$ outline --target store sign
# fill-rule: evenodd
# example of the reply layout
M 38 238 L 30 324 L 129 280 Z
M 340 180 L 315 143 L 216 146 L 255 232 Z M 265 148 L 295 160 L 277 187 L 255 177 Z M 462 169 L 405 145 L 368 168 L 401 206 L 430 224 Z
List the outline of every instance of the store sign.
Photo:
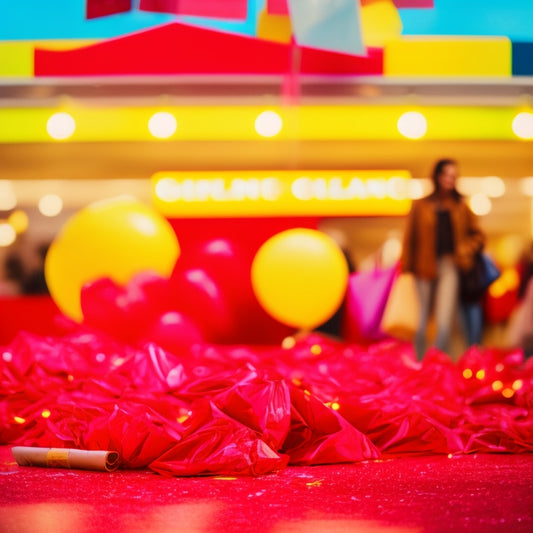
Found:
M 154 204 L 165 216 L 179 218 L 202 217 L 306 216 L 394 216 L 405 215 L 410 208 L 409 189 L 410 173 L 404 170 L 356 170 L 326 171 L 322 170 L 304 171 L 274 171 L 192 171 L 158 172 L 152 176 L 152 192 Z

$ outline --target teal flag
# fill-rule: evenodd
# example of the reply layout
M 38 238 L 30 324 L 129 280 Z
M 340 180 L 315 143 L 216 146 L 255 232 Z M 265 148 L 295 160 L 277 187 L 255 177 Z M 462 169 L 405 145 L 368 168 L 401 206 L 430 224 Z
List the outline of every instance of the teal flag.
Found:
M 296 41 L 298 45 L 355 55 L 366 55 L 366 50 L 362 38 L 360 8 L 359 0 L 288 0 L 289 12 L 292 26 Z

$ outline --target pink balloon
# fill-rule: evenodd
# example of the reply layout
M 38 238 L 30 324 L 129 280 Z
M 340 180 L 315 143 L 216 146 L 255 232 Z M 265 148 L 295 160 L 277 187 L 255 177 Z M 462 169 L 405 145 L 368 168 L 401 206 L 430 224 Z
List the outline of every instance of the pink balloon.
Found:
M 198 326 L 186 315 L 177 311 L 168 311 L 160 316 L 148 331 L 146 335 L 146 340 L 153 342 L 168 351 L 176 354 L 191 347 L 191 345 L 205 342 L 202 333 Z

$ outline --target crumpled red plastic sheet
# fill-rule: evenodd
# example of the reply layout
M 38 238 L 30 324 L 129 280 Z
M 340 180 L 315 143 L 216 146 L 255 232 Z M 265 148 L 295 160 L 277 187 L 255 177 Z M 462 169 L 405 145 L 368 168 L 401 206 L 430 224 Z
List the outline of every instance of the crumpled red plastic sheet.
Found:
M 533 359 L 524 360 L 522 352 L 472 347 L 456 363 L 438 350 L 430 350 L 422 362 L 416 362 L 411 344 L 388 340 L 366 347 L 338 342 L 318 333 L 295 339 L 292 347 L 196 344 L 173 354 L 150 342 L 139 347 L 120 342 L 82 326 L 64 337 L 43 337 L 21 332 L 10 345 L 0 349 L 0 443 L 7 444 L 116 450 L 121 454 L 122 468 L 147 468 L 167 476 L 216 475 L 260 475 L 280 470 L 289 465 L 310 465 L 353 462 L 417 454 L 458 454 L 484 452 L 533 452 Z

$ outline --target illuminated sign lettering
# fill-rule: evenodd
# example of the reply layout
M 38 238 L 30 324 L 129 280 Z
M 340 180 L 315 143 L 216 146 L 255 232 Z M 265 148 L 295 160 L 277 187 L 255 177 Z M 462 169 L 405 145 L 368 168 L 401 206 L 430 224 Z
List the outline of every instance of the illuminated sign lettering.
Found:
M 165 215 L 171 217 L 209 217 L 326 215 L 333 216 L 405 215 L 410 206 L 408 185 L 410 177 L 408 171 L 368 171 L 280 171 L 158 172 L 152 178 L 153 203 Z

